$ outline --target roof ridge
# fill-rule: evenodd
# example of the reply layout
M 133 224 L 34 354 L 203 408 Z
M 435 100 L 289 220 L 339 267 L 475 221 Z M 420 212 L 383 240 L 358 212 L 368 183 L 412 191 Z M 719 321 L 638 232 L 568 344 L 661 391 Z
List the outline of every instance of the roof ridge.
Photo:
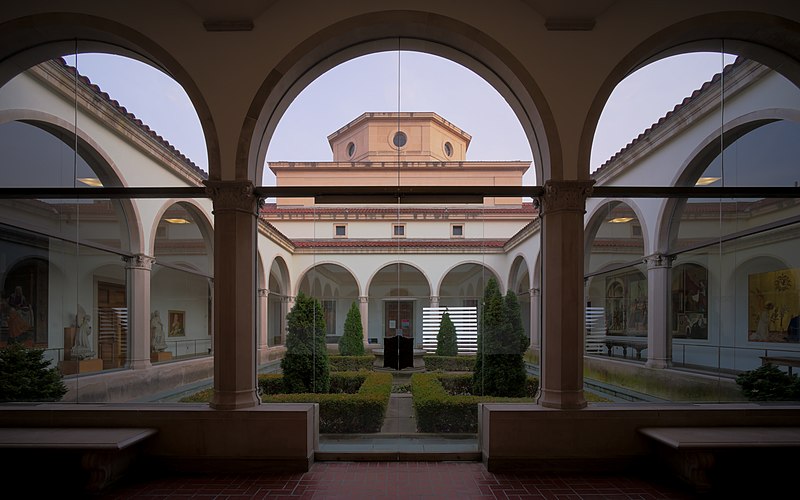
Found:
M 676 113 L 682 108 L 694 101 L 708 90 L 713 85 L 719 82 L 723 75 L 729 74 L 734 68 L 739 66 L 747 60 L 741 56 L 737 56 L 733 63 L 729 63 L 723 67 L 722 71 L 716 73 L 708 80 L 677 104 L 669 111 L 661 117 L 604 162 L 590 175 L 596 175 L 613 162 L 660 127 Z
M 204 179 L 208 179 L 208 173 L 200 167 L 167 140 L 125 107 L 94 83 L 86 76 L 77 71 L 76 67 L 69 65 L 63 57 L 53 59 L 70 73 L 78 76 L 82 83 L 85 85 L 104 101 L 119 112 L 147 135 L 162 145 L 184 163 L 195 171 Z

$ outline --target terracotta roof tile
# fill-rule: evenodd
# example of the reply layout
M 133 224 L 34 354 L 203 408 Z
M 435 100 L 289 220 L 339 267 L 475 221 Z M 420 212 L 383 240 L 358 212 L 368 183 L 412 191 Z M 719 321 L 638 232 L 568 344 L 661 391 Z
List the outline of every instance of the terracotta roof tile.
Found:
M 635 145 L 643 140 L 650 134 L 661 126 L 675 114 L 688 104 L 696 99 L 710 89 L 720 81 L 723 76 L 728 74 L 736 67 L 746 60 L 738 56 L 734 63 L 726 65 L 721 73 L 716 73 L 710 80 L 702 84 L 700 88 L 693 91 L 691 95 L 685 98 L 671 110 L 646 129 L 630 142 L 607 160 L 597 169 L 591 175 L 596 175 Z
M 204 179 L 208 179 L 208 174 L 182 153 L 179 150 L 132 113 L 128 112 L 126 108 L 120 104 L 117 100 L 113 99 L 96 84 L 92 83 L 89 78 L 84 75 L 77 73 L 78 78 L 99 97 L 101 98 L 139 128 L 146 134 L 161 144 Z M 76 74 L 75 67 L 68 65 L 63 58 L 56 58 L 55 61 L 65 68 L 71 74 Z

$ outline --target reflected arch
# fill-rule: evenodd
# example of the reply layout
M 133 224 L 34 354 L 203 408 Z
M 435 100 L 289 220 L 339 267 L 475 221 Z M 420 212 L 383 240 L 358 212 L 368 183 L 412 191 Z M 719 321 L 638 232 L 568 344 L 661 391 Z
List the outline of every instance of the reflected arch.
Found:
M 453 266 L 444 274 L 440 283 L 438 293 L 440 306 L 466 306 L 479 307 L 487 283 L 490 278 L 494 278 L 497 282 L 502 294 L 504 290 L 503 282 L 494 270 L 482 263 L 474 262 L 465 262 Z

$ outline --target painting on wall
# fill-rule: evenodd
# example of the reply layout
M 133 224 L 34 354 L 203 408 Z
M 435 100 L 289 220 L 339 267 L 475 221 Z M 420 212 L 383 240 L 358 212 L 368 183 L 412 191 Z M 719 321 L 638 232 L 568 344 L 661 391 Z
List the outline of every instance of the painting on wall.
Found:
M 795 268 L 752 274 L 748 275 L 748 340 L 756 342 L 800 342 L 800 270 Z
M 675 266 L 672 272 L 672 313 L 673 337 L 704 340 L 708 339 L 708 298 L 707 293 L 708 271 L 702 266 L 696 264 L 688 263 Z
M 606 281 L 605 315 L 607 332 L 611 335 L 622 335 L 647 336 L 647 281 L 643 274 L 637 271 L 620 276 L 608 277 Z
M 170 337 L 185 337 L 185 311 L 173 310 L 169 310 L 168 315 L 169 326 L 168 335 Z

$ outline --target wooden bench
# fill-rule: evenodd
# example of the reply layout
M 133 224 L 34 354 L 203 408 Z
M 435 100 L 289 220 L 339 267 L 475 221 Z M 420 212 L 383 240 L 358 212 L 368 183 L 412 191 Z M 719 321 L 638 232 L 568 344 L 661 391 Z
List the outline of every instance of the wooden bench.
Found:
M 123 476 L 137 456 L 141 444 L 157 433 L 157 429 L 143 428 L 128 428 L 32 427 L 16 428 L 0 428 L 0 454 L 6 464 L 14 462 L 14 470 L 23 475 L 36 472 L 28 470 L 23 462 L 26 458 L 33 463 L 34 470 L 38 470 L 40 478 L 47 478 L 51 474 L 43 464 L 48 462 L 48 466 L 65 469 L 75 464 L 66 463 L 68 457 L 79 458 L 79 466 L 83 474 L 77 474 L 72 471 L 65 472 L 59 480 L 81 483 L 73 485 L 64 483 L 64 487 L 75 486 L 86 491 L 99 492 Z
M 800 427 L 655 427 L 638 429 L 641 434 L 657 444 L 659 457 L 670 466 L 682 481 L 700 490 L 709 490 L 727 472 L 729 478 L 744 474 L 748 477 L 761 477 L 764 481 L 789 479 L 795 477 L 790 471 L 795 469 L 793 456 L 800 448 Z
M 787 366 L 789 375 L 793 375 L 793 367 L 800 367 L 800 358 L 794 357 L 768 356 L 761 356 L 762 366 L 767 364 L 771 364 L 779 366 Z

